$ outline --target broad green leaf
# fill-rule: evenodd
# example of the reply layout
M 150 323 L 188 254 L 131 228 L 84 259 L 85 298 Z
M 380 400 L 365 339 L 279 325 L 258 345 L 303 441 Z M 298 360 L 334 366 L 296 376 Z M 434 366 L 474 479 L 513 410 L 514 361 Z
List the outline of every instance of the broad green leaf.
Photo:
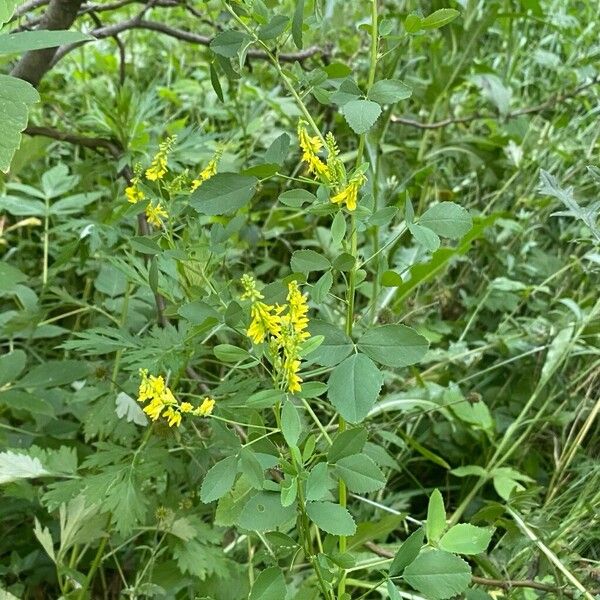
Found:
M 382 374 L 370 358 L 363 354 L 354 354 L 335 367 L 331 373 L 329 379 L 328 399 L 341 416 L 350 423 L 358 423 L 366 417 L 378 398 L 380 390 L 383 384 L 383 378 Z
M 425 247 L 425 248 L 431 252 L 436 251 L 440 246 L 440 240 L 438 235 L 433 231 L 427 227 L 424 227 L 418 224 L 412 223 L 408 226 L 410 232 L 418 243 Z
M 0 392 L 0 406 L 4 406 L 12 410 L 28 412 L 33 415 L 55 416 L 55 410 L 53 404 L 48 400 L 42 397 L 38 394 L 31 394 L 13 387 L 5 391 Z
M 240 461 L 239 464 L 240 470 L 247 479 L 252 487 L 259 490 L 263 488 L 264 482 L 264 470 L 255 454 L 249 446 L 241 449 L 239 456 Z
M 310 294 L 311 300 L 317 304 L 323 303 L 327 298 L 333 284 L 333 276 L 330 270 L 325 272 L 313 286 Z
M 349 490 L 356 493 L 366 493 L 376 491 L 384 487 L 386 482 L 385 476 L 373 460 L 364 454 L 355 454 L 339 459 L 335 465 L 335 471 L 345 482 Z
M 84 379 L 89 373 L 89 366 L 86 362 L 74 360 L 51 360 L 33 368 L 20 380 L 15 385 L 19 387 L 37 387 L 46 388 L 55 387 L 71 383 L 79 379 Z
M 343 330 L 325 321 L 315 320 L 310 320 L 309 329 L 312 336 L 323 335 L 324 339 L 321 345 L 310 356 L 310 362 L 329 367 L 338 364 L 352 352 L 353 346 L 352 340 L 347 336 Z
M 280 165 L 283 165 L 289 150 L 290 142 L 290 137 L 287 133 L 283 133 L 273 141 L 265 153 L 264 158 L 265 163 Z
M 304 4 L 304 0 L 296 0 L 296 4 L 293 16 L 292 23 L 292 36 L 294 43 L 298 49 L 302 49 L 303 45 L 303 34 Z
M 55 47 L 65 44 L 71 44 L 86 41 L 94 40 L 94 37 L 79 32 L 71 31 L 56 31 L 34 30 L 4 35 L 0 35 L 0 54 L 14 54 L 27 52 L 32 50 L 36 50 Z
M 220 215 L 232 213 L 246 205 L 253 197 L 258 180 L 254 177 L 241 175 L 234 173 L 219 173 L 206 181 L 195 191 L 190 196 L 190 204 L 198 213 L 209 215 Z
M 390 579 L 386 583 L 389 600 L 401 600 L 401 598 L 400 593 L 398 589 Z
M 459 16 L 459 11 L 451 8 L 442 8 L 429 15 L 421 20 L 420 25 L 420 29 L 437 29 L 449 23 Z
M 331 268 L 331 263 L 326 257 L 312 250 L 297 250 L 292 254 L 291 263 L 291 267 L 294 272 L 309 273 L 313 271 L 323 271 Z
M 321 500 L 325 499 L 329 495 L 329 490 L 332 486 L 332 480 L 329 474 L 327 463 L 323 462 L 320 462 L 312 468 L 312 469 L 309 473 L 306 484 L 306 498 L 308 501 Z
M 257 359 L 246 350 L 230 344 L 220 344 L 215 346 L 213 350 L 214 355 L 221 361 L 228 363 L 234 363 L 250 359 L 254 361 Z
M 20 4 L 22 0 L 0 0 L 0 26 L 9 21 L 14 13 L 16 7 Z
M 297 189 L 289 190 L 283 193 L 279 197 L 279 201 L 283 204 L 295 208 L 299 208 L 305 203 L 313 204 L 317 200 L 316 196 L 307 190 L 300 188 Z
M 402 367 L 417 363 L 427 352 L 429 345 L 428 341 L 414 330 L 406 326 L 397 324 L 391 324 L 369 329 L 363 334 L 357 342 L 358 348 L 373 359 L 381 364 L 392 367 Z
M 339 87 L 331 96 L 331 101 L 341 107 L 350 102 L 359 99 L 362 95 L 362 91 L 350 76 L 342 81 Z
M 390 577 L 401 575 L 404 570 L 410 563 L 414 561 L 419 554 L 424 542 L 424 532 L 422 527 L 411 534 L 401 545 L 394 557 L 389 569 L 389 573 Z
M 292 505 L 295 501 L 297 497 L 298 487 L 298 481 L 297 477 L 286 477 L 281 483 L 281 495 L 280 493 L 282 507 L 286 507 Z
M 479 527 L 465 523 L 453 526 L 445 533 L 439 541 L 439 547 L 443 550 L 454 553 L 468 555 L 473 555 L 485 552 L 491 540 L 493 529 L 489 528 Z
M 0 75 L 0 106 L 2 106 L 2 117 L 0 121 L 0 171 L 7 173 L 13 156 L 21 141 L 21 133 L 27 126 L 29 109 L 35 103 L 39 101 L 39 95 L 33 86 L 23 80 L 5 75 Z
M 285 399 L 285 394 L 279 390 L 262 390 L 250 396 L 246 403 L 247 408 L 252 408 L 258 410 L 272 407 L 278 402 L 283 402 Z
M 446 528 L 446 514 L 442 495 L 436 488 L 430 496 L 428 506 L 426 526 L 426 533 L 428 541 L 434 543 L 438 541 Z
M 382 110 L 379 104 L 370 100 L 360 99 L 356 99 L 348 102 L 341 107 L 340 111 L 344 116 L 351 129 L 357 134 L 363 134 L 370 130 L 377 120 Z
M 18 349 L 0 356 L 0 388 L 6 384 L 13 381 L 18 377 L 25 367 L 26 361 L 26 353 L 22 350 Z
M 302 428 L 300 418 L 297 410 L 292 401 L 288 400 L 283 404 L 281 415 L 281 430 L 284 438 L 289 446 L 297 446 Z
M 224 103 L 224 96 L 222 87 L 219 79 L 219 75 L 215 65 L 211 62 L 209 67 L 210 79 L 212 87 L 220 101 Z
M 269 567 L 261 572 L 256 579 L 253 585 L 249 596 L 249 600 L 283 600 L 286 596 L 286 587 L 284 575 L 279 567 Z
M 132 422 L 141 426 L 146 426 L 148 423 L 148 418 L 141 408 L 139 403 L 130 396 L 124 392 L 120 392 L 116 397 L 115 402 L 116 406 L 115 411 L 118 417 L 122 419 L 123 418 L 128 422 Z
M 379 104 L 392 104 L 410 97 L 413 90 L 401 81 L 393 79 L 383 79 L 374 83 L 368 94 L 368 98 Z
M 6 195 L 1 197 L 0 198 L 0 209 L 16 216 L 44 216 L 46 212 L 45 204 L 41 201 L 36 199 Z
M 0 452 L 0 485 L 21 479 L 37 478 L 51 474 L 42 464 L 38 458 L 16 453 L 10 451 Z
M 471 570 L 468 564 L 459 557 L 441 550 L 431 550 L 422 553 L 411 563 L 405 569 L 403 575 L 404 580 L 415 589 L 423 594 L 430 600 L 444 600 L 460 594 L 466 590 L 471 581 Z
M 418 221 L 418 224 L 431 230 L 442 237 L 447 237 L 451 239 L 459 239 L 471 229 L 473 224 L 471 216 L 466 209 L 452 202 L 441 202 L 428 209 L 421 217 Z
M 202 483 L 200 493 L 200 497 L 203 503 L 209 503 L 222 497 L 233 487 L 237 472 L 238 457 L 234 455 L 225 458 L 215 464 L 206 474 Z
M 368 434 L 367 430 L 361 426 L 356 428 L 348 429 L 337 434 L 332 443 L 327 454 L 327 458 L 329 462 L 334 463 L 347 456 L 360 453 L 364 447 L 367 440 Z
M 270 40 L 275 38 L 282 34 L 286 29 L 289 23 L 289 18 L 283 15 L 276 15 L 269 21 L 270 22 L 259 29 L 258 36 L 261 40 Z
M 356 525 L 353 518 L 346 508 L 331 502 L 324 501 L 322 502 L 308 502 L 306 505 L 306 511 L 310 519 L 322 530 L 333 535 L 344 536 L 349 536 L 354 534 L 356 530 Z
M 245 529 L 256 531 L 265 531 L 274 530 L 295 518 L 296 512 L 295 504 L 285 507 L 281 503 L 280 494 L 272 492 L 260 492 L 248 500 L 244 506 L 239 517 L 238 522 L 239 526 Z
M 246 35 L 240 32 L 231 30 L 233 31 L 225 31 L 216 35 L 210 44 L 210 48 L 214 53 L 227 58 L 232 58 L 236 56 L 243 45 L 248 39 Z

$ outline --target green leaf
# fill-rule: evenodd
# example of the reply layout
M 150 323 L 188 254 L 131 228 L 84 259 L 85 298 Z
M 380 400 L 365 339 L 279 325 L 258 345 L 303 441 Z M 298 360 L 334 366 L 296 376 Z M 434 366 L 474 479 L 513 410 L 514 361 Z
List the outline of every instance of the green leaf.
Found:
M 379 104 L 392 104 L 410 97 L 413 90 L 401 81 L 393 79 L 383 79 L 374 83 L 368 94 L 368 98 Z
M 289 446 L 297 446 L 297 445 L 302 429 L 300 418 L 297 410 L 292 401 L 288 400 L 283 404 L 281 415 L 281 428 L 283 436 Z
M 310 361 L 320 365 L 329 367 L 338 364 L 352 352 L 353 346 L 352 340 L 347 336 L 343 330 L 325 321 L 315 320 L 310 321 L 309 330 L 312 336 L 322 335 L 324 339 L 322 343 L 317 350 L 311 354 Z
M 201 214 L 212 215 L 220 215 L 232 213 L 246 205 L 254 195 L 258 181 L 255 177 L 241 175 L 234 173 L 219 173 L 207 180 L 196 190 L 191 194 L 189 202 L 194 209 Z
M 326 257 L 312 250 L 298 250 L 293 252 L 291 260 L 291 267 L 294 272 L 309 273 L 312 271 L 324 271 L 331 268 L 331 263 Z
M 451 470 L 451 474 L 452 474 L 458 477 L 464 477 L 473 476 L 482 477 L 486 477 L 487 473 L 483 467 L 476 465 L 467 465 Z
M 37 366 L 32 369 L 20 380 L 15 385 L 19 387 L 37 387 L 46 388 L 55 387 L 71 383 L 79 379 L 84 379 L 89 373 L 89 366 L 86 362 L 74 360 L 52 360 Z
M 0 26 L 9 21 L 14 13 L 15 9 L 21 2 L 21 0 L 0 0 Z
M 286 507 L 282 506 L 279 493 L 263 491 L 250 498 L 244 506 L 239 517 L 238 522 L 239 526 L 245 529 L 256 531 L 266 531 L 273 530 L 284 525 L 291 520 L 295 518 L 296 512 L 295 504 Z
M 25 81 L 5 75 L 0 75 L 0 104 L 2 108 L 2 117 L 0 121 L 0 171 L 7 173 L 13 156 L 21 141 L 21 133 L 27 126 L 29 108 L 40 99 L 36 89 Z
M 436 488 L 432 493 L 429 499 L 426 526 L 426 533 L 428 542 L 437 542 L 440 538 L 446 528 L 446 514 L 442 495 Z
M 341 416 L 350 423 L 358 423 L 366 417 L 378 398 L 380 390 L 383 384 L 383 378 L 382 374 L 370 358 L 363 354 L 354 354 L 335 367 L 331 373 L 329 379 L 328 399 Z
M 148 423 L 148 419 L 140 406 L 140 404 L 130 396 L 124 392 L 120 392 L 116 397 L 115 402 L 116 406 L 115 411 L 120 420 L 124 418 L 127 422 L 132 422 L 141 426 L 146 426 Z
M 264 482 L 264 471 L 258 459 L 255 454 L 250 448 L 247 447 L 242 449 L 239 456 L 240 460 L 240 469 L 244 476 L 245 476 L 252 487 L 259 490 L 263 488 Z
M 243 45 L 248 39 L 246 35 L 237 31 L 232 30 L 222 32 L 216 35 L 210 44 L 210 48 L 214 53 L 227 58 L 232 58 L 236 56 Z
M 332 480 L 329 474 L 327 463 L 323 462 L 320 462 L 312 468 L 312 469 L 309 473 L 306 484 L 306 499 L 309 501 L 322 500 L 328 496 L 332 484 Z
M 228 363 L 234 363 L 250 359 L 256 362 L 256 358 L 250 354 L 247 350 L 228 344 L 219 344 L 213 348 L 214 355 L 221 361 Z
M 390 600 L 401 600 L 401 596 L 398 589 L 390 579 L 386 583 L 387 591 L 389 599 Z
M 422 17 L 415 13 L 410 13 L 406 18 L 404 22 L 404 27 L 406 32 L 410 34 L 416 33 L 421 29 Z
M 289 23 L 289 18 L 283 15 L 276 15 L 269 21 L 270 22 L 259 29 L 258 36 L 261 40 L 270 40 L 275 38 L 282 34 L 286 29 Z
M 279 197 L 279 201 L 283 204 L 295 208 L 299 208 L 305 203 L 313 204 L 317 200 L 316 196 L 307 190 L 300 188 L 297 189 L 289 190 L 283 193 Z
M 406 326 L 397 324 L 389 324 L 367 330 L 357 342 L 358 348 L 374 360 L 384 365 L 392 367 L 402 367 L 417 363 L 427 352 L 429 345 L 428 341 L 414 330 Z
M 345 457 L 360 453 L 364 447 L 367 440 L 368 434 L 367 430 L 362 427 L 358 427 L 339 432 L 335 437 L 332 444 L 329 449 L 327 456 L 329 462 L 334 463 Z
M 313 286 L 310 296 L 311 296 L 311 300 L 317 304 L 323 303 L 326 299 L 333 284 L 333 276 L 331 271 L 326 271 Z
M 249 600 L 283 600 L 286 596 L 286 586 L 284 576 L 281 570 L 277 567 L 271 567 L 264 570 L 259 574 L 254 583 L 249 596 Z
M 389 576 L 394 577 L 402 574 L 402 573 L 407 566 L 414 561 L 419 554 L 424 542 L 424 533 L 423 528 L 419 528 L 408 537 L 401 545 L 394 557 L 389 569 Z
M 331 502 L 324 501 L 322 502 L 308 502 L 306 505 L 306 511 L 310 519 L 322 530 L 333 535 L 342 536 L 349 536 L 354 534 L 356 530 L 356 525 L 353 518 L 346 508 Z
M 0 485 L 21 479 L 27 479 L 45 476 L 51 474 L 42 464 L 40 460 L 35 457 L 31 457 L 26 454 L 15 453 L 11 451 L 0 452 Z
M 283 133 L 275 139 L 264 154 L 264 159 L 265 163 L 270 164 L 283 165 L 289 150 L 290 142 L 290 137 L 287 133 Z
M 1 387 L 8 383 L 13 381 L 18 377 L 25 367 L 26 361 L 26 353 L 22 350 L 18 349 L 0 356 L 0 387 Z
M 348 124 L 356 134 L 363 134 L 370 130 L 377 120 L 382 110 L 380 105 L 370 100 L 356 99 L 348 102 L 341 107 L 340 111 L 344 116 Z
M 355 454 L 340 459 L 336 462 L 335 469 L 336 473 L 344 480 L 349 490 L 356 493 L 366 493 L 376 491 L 384 487 L 386 482 L 385 476 L 373 460 L 364 454 Z
M 439 542 L 439 547 L 443 550 L 454 553 L 468 555 L 473 555 L 485 552 L 491 540 L 493 533 L 493 529 L 480 527 L 465 523 L 453 526 L 443 535 Z
M 302 31 L 304 15 L 304 0 L 296 0 L 296 4 L 293 16 L 292 25 L 292 36 L 294 43 L 298 49 L 303 49 L 303 31 Z
M 96 38 L 79 32 L 69 31 L 54 31 L 36 30 L 34 31 L 26 31 L 12 34 L 0 35 L 0 54 L 13 54 L 48 48 L 56 47 L 65 44 L 70 44 L 93 40 Z
M 437 29 L 449 23 L 458 17 L 460 13 L 457 10 L 449 8 L 442 8 L 429 15 L 421 20 L 420 25 L 420 29 Z
M 405 568 L 403 576 L 404 580 L 415 589 L 424 595 L 430 600 L 444 600 L 457 595 L 465 591 L 471 582 L 471 570 L 468 564 L 459 557 L 441 550 L 432 550 L 420 554 L 414 561 Z
M 408 227 L 415 240 L 431 252 L 436 251 L 440 246 L 440 240 L 437 234 L 430 229 L 414 223 L 410 223 Z
M 224 103 L 224 97 L 222 87 L 219 78 L 217 70 L 213 63 L 211 61 L 210 66 L 210 78 L 212 87 L 220 101 Z
M 220 498 L 230 491 L 234 484 L 237 472 L 238 457 L 234 455 L 225 458 L 215 464 L 206 474 L 201 486 L 200 497 L 203 503 L 209 503 Z
M 459 205 L 452 202 L 441 202 L 428 209 L 421 217 L 417 223 L 423 227 L 427 227 L 440 236 L 452 239 L 459 239 L 471 229 L 473 224 L 471 217 L 468 211 Z

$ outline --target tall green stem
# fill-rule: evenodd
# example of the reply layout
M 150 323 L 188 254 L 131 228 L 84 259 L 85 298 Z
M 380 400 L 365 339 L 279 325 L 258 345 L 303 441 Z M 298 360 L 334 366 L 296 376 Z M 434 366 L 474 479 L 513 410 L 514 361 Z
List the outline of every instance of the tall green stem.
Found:
M 357 234 L 356 217 L 353 212 L 350 221 L 350 253 L 354 259 L 354 263 L 348 275 L 348 282 L 346 298 L 347 306 L 345 330 L 347 335 L 351 338 L 353 331 L 355 304 L 356 275 L 358 262 L 357 250 L 358 246 Z M 370 58 L 367 88 L 367 94 L 373 85 L 375 80 L 378 52 L 378 7 L 377 0 L 371 0 L 371 33 Z M 367 134 L 360 134 L 356 160 L 356 168 L 362 163 Z M 338 600 L 340 600 L 346 596 L 346 573 L 342 570 L 338 586 Z M 347 490 L 344 481 L 339 479 L 339 504 L 345 507 L 347 503 Z M 346 551 L 347 545 L 345 536 L 340 536 L 339 543 L 339 549 L 341 553 Z M 341 433 L 347 427 L 344 420 L 340 415 L 337 428 Z

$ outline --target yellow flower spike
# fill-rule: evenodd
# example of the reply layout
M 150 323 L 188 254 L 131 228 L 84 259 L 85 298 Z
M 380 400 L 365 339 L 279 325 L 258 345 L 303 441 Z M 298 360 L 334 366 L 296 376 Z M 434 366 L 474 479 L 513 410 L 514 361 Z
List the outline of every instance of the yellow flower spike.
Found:
M 198 178 L 194 179 L 191 186 L 191 191 L 195 191 L 200 185 L 215 175 L 216 175 L 219 162 L 222 154 L 222 150 L 218 150 L 215 154 L 204 169 L 199 173 Z
M 269 334 L 274 337 L 279 337 L 281 330 L 281 319 L 280 314 L 284 307 L 269 305 L 259 301 L 255 301 L 251 308 L 251 313 L 252 321 L 246 333 L 248 337 L 252 340 L 255 345 L 263 342 Z
M 196 410 L 195 408 L 194 414 L 201 416 L 209 416 L 212 412 L 214 408 L 215 404 L 215 400 L 206 396 L 201 404 Z
M 308 164 L 308 172 L 316 174 L 327 179 L 328 173 L 328 167 L 317 154 L 322 150 L 323 146 L 321 139 L 317 136 L 309 136 L 304 122 L 300 121 L 298 125 L 298 131 L 299 145 L 303 152 L 302 156 L 302 160 Z
M 241 300 L 259 300 L 263 299 L 263 295 L 256 289 L 256 282 L 254 278 L 250 275 L 244 274 L 240 281 L 244 290 L 241 296 Z
M 144 413 L 145 413 L 150 417 L 152 421 L 156 421 L 161 415 L 162 411 L 165 407 L 160 398 L 158 397 L 152 399 L 150 403 L 146 405 L 143 409 Z
M 352 177 L 347 185 L 342 190 L 329 199 L 332 203 L 341 205 L 345 204 L 348 210 L 352 211 L 356 210 L 357 204 L 358 192 L 360 188 L 366 181 L 366 177 L 362 173 Z
M 146 217 L 149 224 L 157 228 L 162 227 L 163 223 L 162 219 L 168 217 L 168 213 L 163 208 L 160 200 L 155 207 L 152 202 L 149 203 L 145 210 Z
M 192 413 L 193 409 L 193 405 L 191 403 L 187 402 L 182 402 L 180 405 L 180 410 L 181 412 L 186 414 L 188 413 Z
M 167 172 L 168 162 L 168 156 L 172 149 L 176 138 L 174 136 L 168 138 L 159 145 L 159 149 L 145 173 L 146 180 L 154 181 L 161 180 Z
M 126 198 L 129 203 L 135 204 L 145 199 L 145 193 L 139 189 L 132 179 L 132 185 L 125 188 L 125 194 Z

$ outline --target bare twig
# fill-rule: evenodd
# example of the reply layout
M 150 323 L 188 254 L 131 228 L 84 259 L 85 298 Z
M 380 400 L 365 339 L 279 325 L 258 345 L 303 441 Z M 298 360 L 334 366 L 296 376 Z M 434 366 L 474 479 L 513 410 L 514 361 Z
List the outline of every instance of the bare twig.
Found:
M 590 81 L 562 94 L 558 93 L 553 94 L 543 102 L 537 105 L 520 109 L 510 112 L 505 115 L 501 115 L 490 113 L 475 113 L 462 117 L 452 117 L 431 123 L 421 122 L 411 118 L 392 115 L 391 122 L 398 124 L 421 129 L 439 129 L 450 125 L 467 123 L 478 120 L 497 119 L 509 120 L 521 116 L 529 114 L 535 114 L 554 107 L 565 100 L 572 98 L 600 82 L 600 75 L 597 75 Z
M 53 128 L 30 125 L 25 129 L 24 133 L 31 136 L 41 136 L 77 145 L 97 151 L 104 150 L 108 151 L 112 156 L 117 157 L 121 155 L 121 150 L 117 142 L 106 138 L 94 137 L 89 137 L 62 131 Z
M 93 30 L 89 33 L 97 39 L 107 38 L 128 30 L 141 29 L 154 31 L 194 44 L 209 46 L 213 39 L 212 37 L 198 34 L 188 31 L 172 27 L 163 23 L 144 19 L 136 17 L 111 25 Z M 321 47 L 312 46 L 300 52 L 282 53 L 277 56 L 281 62 L 300 62 L 317 55 L 326 53 Z M 54 65 L 70 52 L 86 42 L 62 46 L 56 53 L 52 65 Z M 264 51 L 251 49 L 247 52 L 247 56 L 252 59 L 268 59 L 267 55 Z

